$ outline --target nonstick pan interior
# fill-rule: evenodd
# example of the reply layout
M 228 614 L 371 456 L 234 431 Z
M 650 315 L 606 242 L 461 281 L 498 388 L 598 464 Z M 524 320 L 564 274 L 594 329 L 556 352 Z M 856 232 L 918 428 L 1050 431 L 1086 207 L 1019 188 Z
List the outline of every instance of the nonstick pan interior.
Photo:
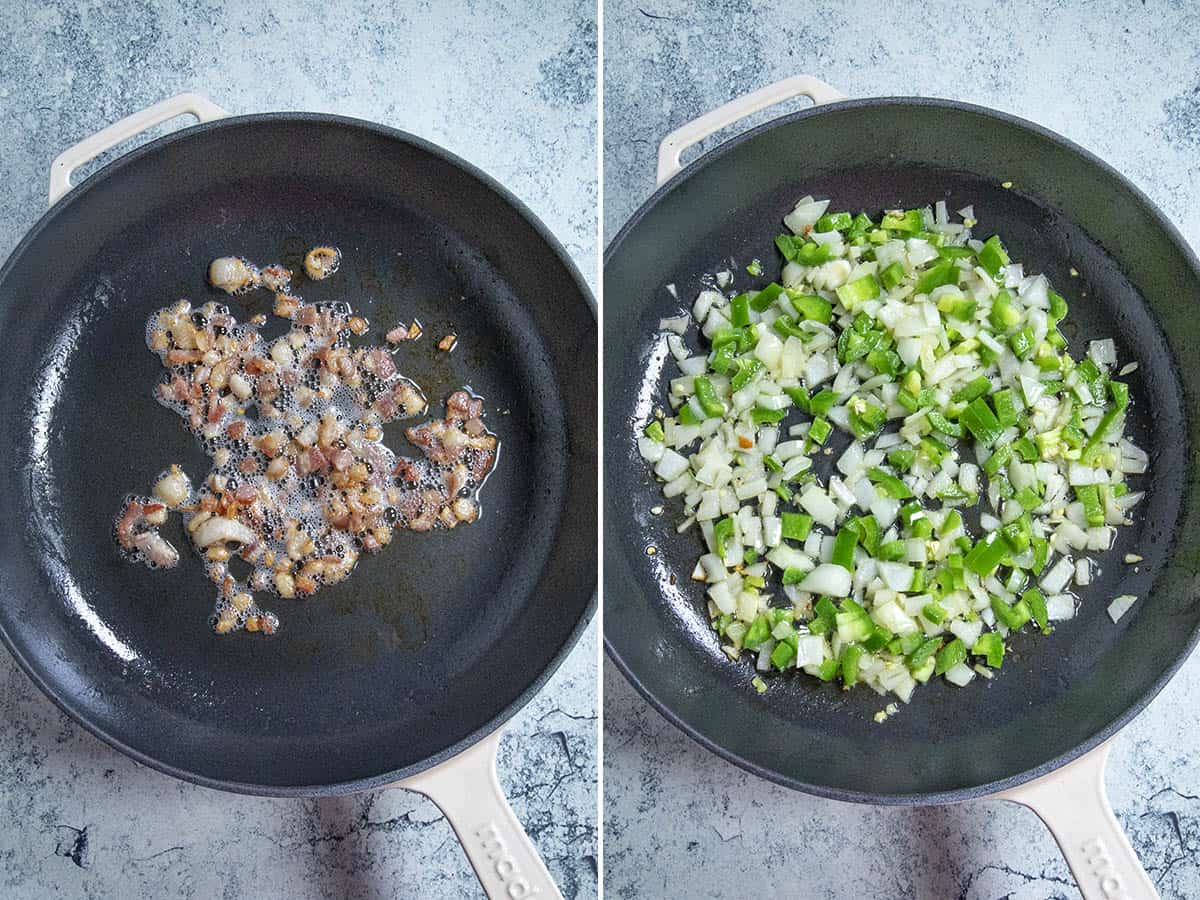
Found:
M 551 237 L 493 188 L 435 149 L 382 128 L 326 117 L 262 116 L 193 129 L 137 152 L 101 173 L 40 223 L 0 275 L 0 324 L 7 360 L 1 416 L 7 464 L 0 483 L 12 524 L 0 537 L 4 603 L 0 623 L 17 656 L 58 702 L 104 737 L 151 764 L 205 784 L 264 793 L 309 793 L 369 786 L 434 763 L 510 715 L 550 672 L 588 617 L 595 577 L 594 318 L 582 283 Z M 207 460 L 176 417 L 150 397 L 163 371 L 144 343 L 144 323 L 150 312 L 179 298 L 223 300 L 239 318 L 270 311 L 267 291 L 229 299 L 204 284 L 208 260 L 230 253 L 297 266 L 305 248 L 324 242 L 343 250 L 341 271 L 324 283 L 301 282 L 297 291 L 310 301 L 343 299 L 371 320 L 374 343 L 396 322 L 420 319 L 426 335 L 397 353 L 397 366 L 424 387 L 436 415 L 449 392 L 464 384 L 486 398 L 487 424 L 502 440 L 499 464 L 483 490 L 481 520 L 451 532 L 401 533 L 380 554 L 362 560 L 350 579 L 301 602 L 267 598 L 282 621 L 277 636 L 215 636 L 207 626 L 213 593 L 181 534 L 182 564 L 158 573 L 119 560 L 110 535 L 114 514 L 127 491 L 146 492 L 165 465 L 179 461 L 195 479 L 207 473 Z M 398 422 L 386 429 L 389 446 L 415 455 Z M 436 341 L 451 330 L 459 336 L 454 353 L 438 352 Z
M 606 334 L 626 336 L 606 346 L 606 523 L 614 524 L 606 551 L 606 644 L 615 661 L 649 699 L 700 742 L 764 777 L 828 796 L 877 802 L 953 800 L 1026 779 L 1100 741 L 1153 695 L 1193 645 L 1198 618 L 1191 563 L 1196 554 L 1197 499 L 1189 464 L 1197 420 L 1200 286 L 1195 260 L 1176 233 L 1142 196 L 1103 164 L 1045 131 L 987 111 L 941 101 L 853 101 L 825 111 L 801 113 L 756 130 L 707 157 L 648 202 L 610 246 L 605 265 Z M 851 211 L 926 205 L 944 199 L 952 210 L 974 204 L 980 237 L 999 232 L 1027 272 L 1044 272 L 1072 306 L 1067 335 L 1077 357 L 1090 339 L 1113 336 L 1122 361 L 1137 360 L 1141 367 L 1129 379 L 1134 403 L 1127 430 L 1152 456 L 1152 471 L 1141 482 L 1149 492 L 1083 596 L 1080 614 L 1047 638 L 1020 635 L 996 680 L 958 689 L 937 678 L 883 725 L 872 719 L 890 700 L 862 687 L 848 693 L 805 676 L 774 677 L 761 697 L 750 685 L 754 667 L 724 657 L 707 623 L 702 587 L 687 578 L 701 547 L 697 532 L 676 536 L 670 524 L 678 505 L 667 501 L 664 517 L 649 511 L 664 502 L 632 439 L 632 423 L 666 400 L 665 379 L 676 374 L 657 330 L 658 319 L 695 298 L 702 276 L 737 263 L 738 285 L 751 285 L 743 267 L 754 257 L 764 262 L 763 282 L 778 277 L 780 264 L 772 243 L 782 217 L 800 196 L 811 193 Z M 1124 592 L 1144 598 L 1117 626 L 1105 613 L 1109 599 Z M 1136 569 L 1120 560 L 1135 550 L 1146 558 Z

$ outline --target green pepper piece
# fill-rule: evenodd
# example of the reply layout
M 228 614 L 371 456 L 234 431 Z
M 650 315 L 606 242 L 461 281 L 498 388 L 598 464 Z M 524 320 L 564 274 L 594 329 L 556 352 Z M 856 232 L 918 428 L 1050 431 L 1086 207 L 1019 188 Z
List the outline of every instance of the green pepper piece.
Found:
M 1017 630 L 1030 620 L 1031 614 L 1029 607 L 1022 599 L 1010 606 L 998 597 L 991 597 L 991 607 L 997 618 L 1001 622 L 1011 630 Z
M 957 284 L 960 271 L 954 260 L 940 260 L 924 272 L 918 280 L 913 292 L 918 295 L 930 293 L 934 288 L 945 285 Z
M 914 234 L 921 231 L 923 227 L 921 212 L 917 209 L 910 209 L 902 213 L 894 212 L 885 213 L 879 226 L 884 230 L 905 232 Z
M 1039 628 L 1045 633 L 1049 632 L 1046 598 L 1039 588 L 1033 587 L 1023 593 L 1021 599 L 1030 610 L 1032 618 Z
M 829 389 L 824 389 L 812 396 L 809 406 L 812 416 L 825 416 L 833 406 L 837 403 L 839 396 L 837 393 Z
M 1012 302 L 1011 294 L 1006 289 L 1001 289 L 993 300 L 991 310 L 989 314 L 989 321 L 995 331 L 1002 334 L 1019 324 L 1021 317 L 1021 312 Z
M 835 212 L 833 213 L 826 213 L 819 218 L 815 226 L 815 230 L 820 233 L 824 233 L 834 231 L 845 231 L 851 228 L 853 223 L 853 218 L 849 212 Z
M 910 669 L 915 669 L 920 667 L 935 654 L 941 645 L 942 638 L 939 636 L 923 640 L 916 648 L 908 654 L 907 663 Z
M 858 304 L 878 297 L 880 293 L 879 283 L 873 275 L 866 275 L 856 280 L 841 286 L 836 289 L 837 296 L 847 310 L 852 310 Z
M 888 496 L 895 499 L 908 499 L 913 497 L 912 491 L 902 480 L 878 467 L 874 467 L 868 470 L 868 478 L 878 486 L 880 490 Z
M 997 632 L 988 632 L 980 635 L 971 648 L 971 654 L 985 657 L 987 665 L 992 668 L 1001 668 L 1005 648 L 1003 640 Z
M 748 649 L 755 649 L 771 637 L 772 622 L 766 614 L 760 614 L 750 626 L 743 639 L 743 646 Z
M 955 638 L 939 651 L 936 656 L 935 675 L 942 675 L 952 668 L 966 660 L 967 653 L 966 648 L 961 639 Z
M 740 293 L 733 297 L 730 302 L 730 321 L 733 326 L 738 327 L 744 327 L 750 325 L 750 304 L 749 306 L 750 295 L 745 293 Z
M 1012 389 L 1005 388 L 994 393 L 991 398 L 992 403 L 994 407 L 997 420 L 1001 426 L 1006 428 L 1017 424 L 1018 418 Z
M 911 467 L 916 457 L 916 451 L 910 447 L 896 447 L 889 450 L 886 457 L 889 464 L 899 471 L 904 472 L 908 471 Z
M 859 662 L 863 652 L 862 648 L 855 644 L 850 644 L 843 650 L 841 662 L 841 669 L 843 681 L 847 687 L 851 687 L 857 682 Z
M 1105 525 L 1105 508 L 1099 493 L 1098 485 L 1094 484 L 1087 485 L 1077 485 L 1074 489 L 1076 496 L 1083 505 L 1084 513 L 1088 525 L 1093 527 Z
M 803 541 L 809 536 L 813 523 L 812 517 L 803 513 L 783 512 L 781 516 L 782 524 L 782 537 L 790 540 Z
M 832 320 L 832 305 L 824 298 L 814 295 L 802 294 L 789 290 L 788 295 L 789 301 L 798 315 L 807 320 L 812 320 L 828 325 Z
M 726 517 L 719 520 L 714 524 L 713 531 L 713 541 L 716 553 L 720 559 L 725 560 L 726 556 L 727 543 L 732 537 L 734 529 L 734 520 L 730 517 Z
M 830 244 L 820 244 L 813 242 L 807 242 L 797 246 L 794 261 L 803 266 L 814 266 L 822 264 L 830 259 L 832 254 L 832 248 Z
M 703 411 L 707 417 L 722 417 L 725 413 L 726 409 L 725 405 L 717 395 L 710 379 L 705 376 L 696 376 L 693 380 L 695 395 Z
M 926 415 L 927 420 L 932 428 L 939 432 L 955 438 L 961 438 L 964 433 L 962 425 L 956 422 L 953 422 L 948 419 L 938 409 L 932 409 Z
M 992 531 L 974 545 L 970 551 L 965 555 L 964 562 L 965 567 L 981 577 L 986 577 L 994 572 L 1008 552 L 1008 547 L 998 531 Z
M 848 527 L 844 527 L 836 533 L 831 562 L 841 566 L 850 572 L 854 572 L 854 553 L 858 543 L 859 536 L 856 530 Z
M 960 416 L 960 421 L 972 434 L 977 440 L 985 446 L 991 446 L 1003 430 L 996 416 L 984 398 L 978 398 L 969 404 Z
M 976 256 L 980 264 L 992 277 L 997 277 L 1003 268 L 1009 264 L 1009 257 L 998 236 L 992 235 L 984 244 Z
M 816 443 L 820 445 L 824 444 L 832 432 L 832 426 L 824 417 L 815 417 L 812 422 L 807 436 Z
M 985 376 L 980 376 L 967 383 L 952 395 L 952 401 L 956 403 L 965 402 L 969 402 L 979 397 L 986 395 L 990 391 L 992 386 L 990 380 Z
M 890 290 L 902 282 L 906 276 L 906 271 L 904 265 L 899 262 L 893 262 L 879 273 L 879 278 L 885 288 Z
M 731 381 L 731 387 L 733 391 L 740 391 L 748 385 L 765 370 L 765 365 L 756 358 L 743 358 L 738 361 L 738 370 Z

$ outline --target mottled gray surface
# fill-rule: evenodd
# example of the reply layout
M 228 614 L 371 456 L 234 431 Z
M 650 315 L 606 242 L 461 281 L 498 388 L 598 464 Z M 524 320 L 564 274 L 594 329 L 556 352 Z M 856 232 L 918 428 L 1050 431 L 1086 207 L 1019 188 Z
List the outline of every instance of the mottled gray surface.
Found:
M 924 2 L 918 5 L 848 2 L 792 4 L 664 0 L 611 0 L 605 6 L 605 232 L 610 237 L 653 190 L 656 146 L 665 133 L 735 96 L 791 74 L 813 73 L 853 96 L 912 93 L 973 101 L 1032 119 L 1083 144 L 1127 174 L 1178 224 L 1194 247 L 1200 239 L 1200 7 L 1184 3 L 1065 3 Z M 863 807 L 816 799 L 757 780 L 698 747 L 650 709 L 609 665 L 605 678 L 605 892 L 616 897 L 1002 898 L 1078 897 L 1053 840 L 1031 812 L 1000 802 L 916 810 Z M 1200 689 L 1200 659 L 1193 659 L 1155 702 L 1116 741 L 1107 785 L 1119 816 L 1164 897 L 1200 897 L 1200 716 L 1193 698 Z
M 442 144 L 505 182 L 561 238 L 591 281 L 596 268 L 595 9 L 589 2 L 429 2 L 398 5 L 333 0 L 317 18 L 293 3 L 3 3 L 0 54 L 0 257 L 5 256 L 44 210 L 47 168 L 58 151 L 117 119 L 182 90 L 200 91 L 230 111 L 309 110 L 335 112 L 392 124 Z M 223 898 L 465 897 L 480 891 L 447 823 L 429 801 L 402 790 L 313 802 L 244 798 L 196 788 L 135 765 L 69 722 L 0 653 L 0 897 Z M 552 681 L 510 725 L 501 750 L 501 780 L 567 896 L 596 896 L 596 634 L 593 626 Z

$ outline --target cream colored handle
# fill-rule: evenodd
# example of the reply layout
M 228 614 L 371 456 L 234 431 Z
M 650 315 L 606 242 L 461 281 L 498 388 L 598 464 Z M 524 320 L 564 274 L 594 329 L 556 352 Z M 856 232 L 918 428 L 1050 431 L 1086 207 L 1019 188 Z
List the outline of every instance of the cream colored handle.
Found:
M 845 95 L 821 80 L 807 75 L 798 75 L 784 79 L 729 102 L 671 132 L 659 145 L 657 181 L 659 186 L 683 169 L 680 156 L 684 150 L 716 132 L 755 112 L 799 96 L 808 96 L 816 106 L 847 99 Z
M 104 152 L 154 126 L 180 115 L 191 114 L 202 123 L 227 116 L 227 112 L 199 94 L 185 93 L 164 100 L 111 125 L 62 152 L 51 165 L 49 188 L 49 205 L 53 204 L 71 189 L 71 174 L 80 166 Z
M 1111 745 L 1106 743 L 1048 775 L 995 796 L 1025 805 L 1036 813 L 1051 831 L 1060 847 L 1085 900 L 1156 900 L 1159 895 L 1114 815 L 1106 793 L 1104 772 Z
M 458 836 L 489 900 L 518 900 L 534 897 L 538 900 L 562 900 L 562 896 L 532 843 L 507 802 L 497 777 L 495 763 L 501 734 L 497 731 L 451 759 L 401 782 L 397 786 L 423 793 L 440 808 Z

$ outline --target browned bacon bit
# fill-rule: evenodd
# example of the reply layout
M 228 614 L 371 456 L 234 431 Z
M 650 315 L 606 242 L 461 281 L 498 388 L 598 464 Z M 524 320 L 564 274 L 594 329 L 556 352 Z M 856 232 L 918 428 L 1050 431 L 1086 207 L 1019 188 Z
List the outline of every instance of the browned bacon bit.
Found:
M 262 284 L 270 290 L 279 293 L 285 293 L 289 290 L 292 274 L 291 270 L 279 265 L 271 265 L 262 269 L 260 273 Z
M 363 367 L 377 378 L 385 381 L 397 372 L 395 363 L 390 353 L 384 348 L 375 348 L 364 355 Z
M 306 255 L 304 261 L 305 272 L 312 280 L 323 280 L 336 272 L 340 266 L 341 254 L 338 248 L 324 246 L 311 249 Z
M 281 292 L 276 294 L 273 312 L 277 317 L 286 318 L 290 319 L 295 316 L 300 307 L 301 301 L 296 297 Z
M 171 568 L 179 562 L 178 551 L 158 533 L 157 527 L 165 523 L 167 516 L 167 508 L 163 503 L 139 497 L 128 497 L 115 524 L 115 534 L 117 542 L 132 558 L 136 558 L 153 568 Z
M 466 421 L 479 418 L 483 411 L 483 401 L 479 398 L 473 397 L 465 391 L 460 390 L 451 394 L 446 403 L 448 418 L 461 421 Z
M 421 327 L 418 321 L 414 320 L 409 326 L 397 325 L 385 335 L 387 342 L 395 344 L 410 340 L 414 340 L 420 337 L 422 333 Z
M 451 333 L 443 337 L 438 343 L 438 349 L 445 352 L 453 350 L 457 343 L 457 334 Z
M 399 372 L 388 346 L 354 346 L 353 339 L 368 332 L 368 323 L 342 302 L 310 304 L 290 293 L 291 273 L 279 265 L 259 268 L 232 256 L 212 266 L 213 283 L 233 292 L 259 287 L 275 291 L 275 312 L 290 321 L 290 330 L 268 342 L 256 328 L 266 317 L 240 325 L 224 306 L 209 302 L 195 310 L 186 300 L 157 312 L 147 324 L 146 344 L 159 356 L 168 374 L 154 395 L 186 421 L 214 463 L 196 489 L 177 465 L 161 475 L 153 490 L 163 503 L 132 497 L 116 522 L 116 540 L 122 551 L 156 565 L 174 565 L 179 555 L 156 531 L 171 508 L 183 514 L 185 531 L 203 561 L 208 579 L 219 588 L 211 626 L 220 635 L 241 630 L 269 634 L 279 627 L 275 616 L 258 605 L 254 593 L 273 591 L 284 599 L 304 598 L 349 576 L 361 554 L 380 552 L 399 530 L 424 531 L 453 528 L 478 518 L 478 493 L 496 463 L 498 443 L 483 423 L 484 402 L 463 389 L 447 397 L 445 416 L 410 427 L 408 435 L 422 455 L 401 460 L 383 443 L 385 422 L 423 414 L 429 404 L 418 386 Z M 235 556 L 250 564 L 250 575 L 239 581 L 228 568 Z M 388 336 L 407 341 L 421 334 L 418 322 Z M 327 265 L 331 257 L 316 252 L 317 261 Z

